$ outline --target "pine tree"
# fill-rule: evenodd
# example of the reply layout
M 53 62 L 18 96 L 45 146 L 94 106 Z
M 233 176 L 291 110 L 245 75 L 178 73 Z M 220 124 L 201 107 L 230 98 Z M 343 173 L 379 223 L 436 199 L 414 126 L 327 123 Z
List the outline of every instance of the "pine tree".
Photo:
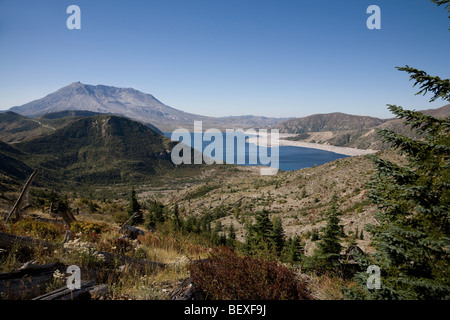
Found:
M 156 200 L 154 200 L 149 202 L 149 206 L 148 210 L 149 214 L 152 214 L 154 218 L 156 223 L 162 223 L 164 222 L 166 217 L 164 215 L 165 206 L 160 202 Z
M 236 232 L 233 224 L 231 222 L 230 225 L 228 229 L 227 244 L 229 247 L 234 248 L 236 241 Z
M 155 229 L 156 227 L 157 220 L 156 219 L 154 212 L 150 211 L 147 215 L 146 220 L 146 225 L 147 229 Z
M 450 299 L 450 229 L 449 222 L 450 194 L 449 190 L 450 182 L 450 117 L 440 119 L 414 111 L 410 111 L 394 105 L 389 105 L 389 109 L 399 118 L 404 119 L 406 124 L 418 133 L 423 138 L 411 138 L 386 130 L 380 130 L 383 139 L 405 156 L 407 164 L 400 165 L 373 156 L 376 172 L 370 184 L 369 198 L 378 206 L 377 219 L 380 225 L 371 225 L 366 228 L 372 235 L 372 244 L 376 249 L 376 254 L 366 259 L 361 259 L 361 266 L 365 269 L 370 264 L 379 266 L 381 273 L 381 289 L 367 289 L 366 282 L 369 275 L 363 272 L 357 274 L 356 279 L 360 285 L 358 293 L 354 290 L 349 293 L 350 297 L 366 299 Z M 410 73 L 410 79 L 415 81 L 414 87 L 419 84 L 421 89 L 418 94 L 434 93 L 430 101 L 440 98 L 450 102 L 450 80 L 430 76 L 422 71 L 407 66 L 397 69 Z
M 311 233 L 311 241 L 316 241 L 320 239 L 320 237 L 319 233 L 317 229 L 313 229 Z
M 256 220 L 254 227 L 254 231 L 255 231 L 258 238 L 262 241 L 266 242 L 270 239 L 273 228 L 273 225 L 266 210 L 263 210 L 258 212 L 255 218 Z
M 284 230 L 282 224 L 282 220 L 278 217 L 277 217 L 273 219 L 273 228 L 271 232 L 270 237 L 272 241 L 276 251 L 276 255 L 280 256 L 283 250 L 285 243 L 285 235 Z
M 175 203 L 172 215 L 171 220 L 173 227 L 176 230 L 180 230 L 178 229 L 182 228 L 182 221 L 180 217 L 180 215 L 179 208 L 177 203 Z
M 332 204 L 331 208 L 328 214 L 327 225 L 323 229 L 322 237 L 318 243 L 318 247 L 314 253 L 314 259 L 318 261 L 318 266 L 323 267 L 327 269 L 333 270 L 339 263 L 340 255 L 342 248 L 340 243 L 342 234 L 341 233 L 341 229 L 339 225 L 340 220 L 338 211 L 336 207 L 336 200 L 334 200 Z
M 286 250 L 287 260 L 291 263 L 297 263 L 301 261 L 301 239 L 299 235 L 295 235 L 293 238 L 289 238 L 287 242 L 286 243 Z
M 215 245 L 225 245 L 226 243 L 226 236 L 222 234 L 222 231 L 223 227 L 221 221 L 217 220 L 211 233 L 211 242 Z
M 137 213 L 135 217 L 132 219 L 131 224 L 135 225 L 143 222 L 143 216 L 141 211 L 141 207 L 138 201 L 137 200 L 136 193 L 134 187 L 133 187 L 130 193 L 129 203 L 127 211 L 129 217 L 130 217 L 135 213 Z

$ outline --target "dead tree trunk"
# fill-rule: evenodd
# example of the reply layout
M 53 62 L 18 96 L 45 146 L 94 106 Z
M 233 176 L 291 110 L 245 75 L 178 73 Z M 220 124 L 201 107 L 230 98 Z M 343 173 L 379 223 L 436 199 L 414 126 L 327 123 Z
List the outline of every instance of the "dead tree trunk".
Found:
M 96 298 L 104 297 L 107 293 L 108 288 L 106 284 L 99 285 L 95 286 L 95 281 L 81 281 L 81 288 L 79 289 L 72 290 L 66 287 L 61 288 L 46 294 L 34 298 L 31 300 L 90 300 Z
M 37 239 L 33 239 L 29 237 L 25 237 L 9 234 L 4 233 L 0 233 L 0 249 L 11 250 L 15 245 L 24 246 L 32 246 L 41 245 L 50 249 L 54 247 L 55 246 L 51 243 L 41 240 Z
M 19 269 L 10 272 L 0 273 L 0 293 L 1 291 L 6 299 L 30 299 L 44 292 L 46 285 L 53 280 L 53 272 L 57 269 L 63 267 L 62 265 L 52 263 L 44 265 L 39 265 L 35 264 L 35 261 L 29 261 Z
M 77 221 L 74 216 L 70 209 L 69 208 L 65 209 L 67 210 L 61 211 L 59 213 L 64 220 L 68 226 L 70 226 L 72 222 L 76 222 Z
M 119 230 L 119 231 L 123 229 L 136 215 L 137 217 L 138 212 L 135 212 L 128 220 L 124 222 Z
M 5 221 L 8 221 L 13 214 L 15 214 L 15 217 L 17 220 L 20 219 L 20 205 L 21 205 L 30 186 L 34 178 L 38 172 L 38 170 L 35 170 L 30 176 L 29 178 L 25 184 L 23 189 L 21 193 L 14 206 L 8 215 L 6 216 Z

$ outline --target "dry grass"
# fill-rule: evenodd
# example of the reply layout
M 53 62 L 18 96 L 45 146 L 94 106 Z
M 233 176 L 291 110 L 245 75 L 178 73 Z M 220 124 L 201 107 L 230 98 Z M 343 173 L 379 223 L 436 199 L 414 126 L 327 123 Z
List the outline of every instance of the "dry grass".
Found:
M 308 287 L 312 293 L 315 299 L 322 300 L 344 300 L 345 297 L 342 289 L 348 285 L 348 281 L 346 281 L 341 278 L 331 275 L 327 274 L 319 276 L 314 274 L 307 277 L 309 283 Z
M 60 263 L 66 265 L 76 264 L 83 269 L 82 280 L 88 280 L 95 279 L 97 283 L 107 283 L 111 299 L 130 299 L 135 300 L 166 299 L 169 292 L 173 290 L 182 280 L 188 277 L 187 265 L 191 260 L 206 256 L 207 249 L 173 237 L 149 233 L 135 240 L 121 238 L 117 225 L 94 219 L 82 221 L 73 224 L 71 240 L 63 246 L 62 239 L 67 228 L 54 219 L 50 219 L 46 213 L 33 211 L 34 219 L 26 218 L 14 223 L 0 223 L 0 232 L 15 234 L 48 241 L 57 245 L 50 250 L 40 245 L 28 249 L 18 245 L 0 258 L 0 272 L 7 272 L 19 269 L 26 261 L 35 260 L 37 264 Z M 163 263 L 167 267 L 154 269 L 141 269 L 129 264 L 119 264 L 115 265 L 105 264 L 98 254 L 100 251 L 119 256 L 126 256 L 138 259 Z M 48 290 L 56 289 L 60 281 L 48 284 Z
M 111 299 L 118 300 L 126 299 L 127 300 L 163 300 L 168 298 L 168 294 L 184 279 L 188 277 L 188 273 L 185 264 L 174 264 L 162 269 L 161 269 L 145 274 L 140 273 L 135 270 L 130 268 L 126 268 L 119 272 L 116 280 L 109 283 L 111 295 Z
M 309 231 L 323 225 L 325 216 L 334 193 L 339 196 L 339 210 L 345 212 L 341 217 L 345 232 L 363 228 L 366 223 L 372 222 L 374 207 L 364 203 L 365 195 L 364 186 L 373 171 L 373 166 L 370 160 L 364 157 L 352 157 L 331 162 L 319 167 L 305 169 L 293 172 L 280 172 L 275 176 L 261 176 L 256 168 L 238 166 L 232 174 L 215 176 L 215 171 L 211 169 L 208 176 L 204 176 L 194 185 L 183 190 L 163 190 L 167 206 L 177 202 L 184 216 L 201 214 L 205 210 L 210 212 L 219 207 L 227 209 L 229 214 L 221 219 L 225 230 L 232 222 L 240 238 L 244 237 L 244 225 L 242 217 L 250 219 L 256 211 L 265 209 L 282 218 L 284 228 L 287 236 L 304 235 Z M 188 237 L 178 237 L 149 232 L 137 241 L 119 240 L 118 225 L 113 216 L 124 212 L 124 202 L 115 204 L 98 202 L 98 212 L 90 213 L 83 206 L 76 218 L 83 223 L 77 224 L 78 231 L 71 234 L 93 246 L 94 250 L 165 263 L 167 267 L 163 269 L 139 271 L 129 266 L 117 266 L 113 269 L 96 265 L 97 270 L 96 275 L 100 281 L 109 285 L 112 299 L 163 299 L 167 297 L 167 292 L 188 275 L 186 263 L 190 260 L 208 257 L 208 249 L 196 244 Z M 62 220 L 36 208 L 23 215 L 34 219 L 25 218 L 17 223 L 0 224 L 0 232 L 10 233 L 42 239 L 55 243 L 60 243 L 67 228 L 61 225 Z M 60 248 L 50 252 L 44 248 L 37 246 L 27 253 L 16 247 L 0 259 L 0 271 L 9 271 L 19 267 L 31 258 L 39 263 L 60 262 L 67 264 L 85 263 Z M 341 289 L 348 283 L 340 279 L 329 275 L 319 276 L 311 275 L 309 279 L 309 287 L 316 299 L 333 300 L 345 299 Z M 204 183 L 205 179 L 221 186 L 196 198 L 188 199 L 187 195 Z M 150 192 L 141 187 L 141 194 L 150 198 L 162 191 Z M 357 242 L 363 249 L 368 243 L 366 238 Z M 305 239 L 307 248 L 313 248 L 313 242 Z M 238 207 L 240 217 L 236 216 L 235 207 Z M 388 153 L 382 153 L 386 157 L 393 157 Z M 7 208 L 1 200 L 1 208 Z

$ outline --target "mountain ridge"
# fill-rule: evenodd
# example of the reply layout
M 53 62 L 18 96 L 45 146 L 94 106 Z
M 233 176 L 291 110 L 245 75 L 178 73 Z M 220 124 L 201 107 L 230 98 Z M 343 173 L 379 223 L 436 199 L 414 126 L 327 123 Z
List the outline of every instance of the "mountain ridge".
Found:
M 319 131 L 305 130 L 294 125 L 301 125 L 305 118 L 295 119 L 298 121 L 282 122 L 276 126 L 283 128 L 279 131 L 281 132 L 297 135 L 285 139 L 289 140 L 313 143 L 318 143 L 328 145 L 361 149 L 384 150 L 390 147 L 390 144 L 383 142 L 381 138 L 377 133 L 377 129 L 387 129 L 406 136 L 417 138 L 420 137 L 404 125 L 404 120 L 395 118 L 389 119 L 379 119 L 381 123 L 371 126 L 356 128 L 341 128 L 344 130 L 327 130 L 322 127 Z M 423 114 L 441 118 L 450 116 L 450 104 L 435 109 L 417 110 Z M 295 124 L 290 126 L 289 124 Z
M 139 181 L 147 179 L 156 174 L 174 166 L 170 158 L 170 152 L 174 142 L 143 124 L 126 118 L 113 115 L 101 115 L 81 118 L 59 129 L 48 135 L 24 142 L 14 144 L 14 149 L 22 152 L 16 158 L 31 167 L 42 169 L 38 179 L 42 177 L 42 181 L 71 181 L 81 183 L 124 183 L 130 181 Z
M 298 134 L 310 132 L 335 131 L 356 130 L 371 128 L 385 122 L 386 120 L 368 116 L 360 116 L 337 112 L 331 113 L 317 114 L 285 121 L 278 124 L 273 127 L 280 130 L 281 133 L 287 133 Z
M 162 131 L 172 131 L 178 128 L 192 129 L 195 121 L 203 121 L 203 128 L 216 128 L 220 129 L 227 128 L 233 125 L 238 126 L 242 125 L 244 129 L 250 127 L 271 127 L 274 123 L 288 119 L 286 118 L 273 118 L 253 116 L 249 122 L 249 116 L 241 117 L 237 116 L 229 118 L 225 117 L 217 118 L 194 114 L 179 110 L 164 104 L 152 95 L 132 88 L 123 88 L 101 85 L 91 85 L 75 82 L 41 98 L 19 106 L 14 106 L 8 110 L 29 117 L 37 117 L 49 113 L 71 110 L 80 110 L 120 115 L 134 120 L 152 124 Z

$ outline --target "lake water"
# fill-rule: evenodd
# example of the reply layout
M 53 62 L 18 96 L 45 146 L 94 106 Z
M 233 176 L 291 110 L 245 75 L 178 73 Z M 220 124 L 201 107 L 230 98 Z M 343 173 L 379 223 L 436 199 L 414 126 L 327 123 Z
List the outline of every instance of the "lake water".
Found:
M 290 146 L 279 146 L 279 169 L 283 171 L 291 171 L 323 164 L 338 159 L 348 157 L 347 155 L 339 154 L 327 151 L 309 148 Z M 261 153 L 266 154 L 270 157 L 271 153 L 271 147 L 266 148 L 245 142 L 245 163 L 242 164 L 237 162 L 237 138 L 234 144 L 234 150 L 227 150 L 233 152 L 234 158 L 233 164 L 246 165 L 263 165 L 260 160 L 259 156 Z M 203 135 L 199 133 L 190 133 L 191 137 L 187 144 L 191 146 L 195 149 L 203 152 L 207 146 L 214 142 L 208 141 L 203 141 L 209 139 L 203 139 Z M 227 160 L 226 136 L 225 133 L 222 133 L 223 139 L 223 152 L 212 153 L 212 158 L 216 159 Z M 193 143 L 196 137 L 202 141 L 202 145 L 201 148 Z M 172 133 L 164 133 L 165 136 L 171 138 Z M 256 163 L 250 163 L 250 159 L 257 159 Z M 237 136 L 243 137 L 242 134 L 236 133 Z

